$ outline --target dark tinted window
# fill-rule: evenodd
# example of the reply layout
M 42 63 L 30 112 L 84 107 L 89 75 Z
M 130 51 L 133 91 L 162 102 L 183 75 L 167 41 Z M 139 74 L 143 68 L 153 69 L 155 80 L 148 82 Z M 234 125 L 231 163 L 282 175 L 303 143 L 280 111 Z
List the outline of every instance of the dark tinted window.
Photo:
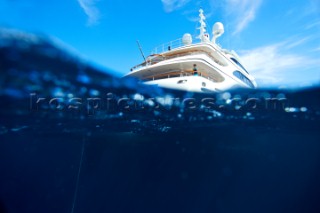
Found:
M 243 64 L 239 64 L 241 63 L 236 60 L 237 59 L 231 58 L 231 60 L 244 70 L 244 71 L 248 73 L 248 71 L 241 65 Z
M 244 75 L 239 71 L 234 71 L 233 74 L 235 76 L 247 85 L 252 88 L 254 88 L 254 86 L 252 82 Z

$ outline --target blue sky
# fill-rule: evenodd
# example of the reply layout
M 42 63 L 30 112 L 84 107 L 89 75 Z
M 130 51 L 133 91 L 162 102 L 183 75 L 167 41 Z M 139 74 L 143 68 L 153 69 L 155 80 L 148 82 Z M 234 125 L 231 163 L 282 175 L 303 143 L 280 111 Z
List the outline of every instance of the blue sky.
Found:
M 91 62 L 101 66 L 113 69 L 115 73 L 122 75 L 135 65 L 141 62 L 142 58 L 136 44 L 136 40 L 140 41 L 145 54 L 149 54 L 154 47 L 166 42 L 180 38 L 185 33 L 196 33 L 198 11 L 201 6 L 207 16 L 207 23 L 210 28 L 217 20 L 225 24 L 225 34 L 218 40 L 222 47 L 235 50 L 241 57 L 242 61 L 261 86 L 307 86 L 320 83 L 320 0 L 197 0 L 113 0 L 48 0 L 44 1 L 36 0 L 0 0 L 0 26 L 48 35 L 57 38 L 74 49 Z

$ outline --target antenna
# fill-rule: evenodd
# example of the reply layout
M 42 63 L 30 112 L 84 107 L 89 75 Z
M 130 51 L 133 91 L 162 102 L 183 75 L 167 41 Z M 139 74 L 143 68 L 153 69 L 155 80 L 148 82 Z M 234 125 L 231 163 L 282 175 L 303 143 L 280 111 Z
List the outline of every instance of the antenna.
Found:
M 200 31 L 200 33 L 198 37 L 196 38 L 199 38 L 202 42 L 206 42 L 210 39 L 207 37 L 206 36 L 206 22 L 205 24 L 206 17 L 205 17 L 203 9 L 201 8 L 199 11 L 199 16 L 200 20 L 199 18 L 200 27 L 198 28 Z
M 142 50 L 142 48 L 138 40 L 136 41 L 139 48 L 141 54 L 144 59 L 145 62 L 147 62 L 144 54 Z

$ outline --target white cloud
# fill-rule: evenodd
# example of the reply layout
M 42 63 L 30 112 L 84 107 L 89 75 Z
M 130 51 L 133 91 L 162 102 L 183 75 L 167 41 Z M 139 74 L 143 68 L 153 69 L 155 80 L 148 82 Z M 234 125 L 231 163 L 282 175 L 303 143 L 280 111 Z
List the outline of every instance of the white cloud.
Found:
M 304 81 L 311 81 L 318 78 L 318 76 L 313 76 L 310 72 L 307 76 L 299 72 L 305 72 L 307 68 L 314 68 L 318 70 L 320 67 L 320 61 L 307 55 L 298 54 L 292 53 L 288 53 L 285 51 L 288 41 L 283 42 L 257 48 L 250 50 L 242 51 L 241 58 L 246 67 L 251 71 L 252 75 L 256 78 L 257 82 L 263 85 L 277 85 L 289 83 L 296 83 Z M 295 76 L 301 76 L 301 78 L 293 77 Z
M 311 51 L 316 52 L 320 51 L 320 46 L 316 48 L 315 48 Z
M 226 0 L 226 3 L 225 8 L 228 16 L 234 16 L 235 20 L 235 26 L 236 24 L 235 30 L 233 34 L 238 34 L 244 30 L 249 24 L 251 22 L 255 19 L 257 12 L 260 7 L 262 3 L 262 0 Z
M 78 2 L 88 17 L 88 21 L 87 23 L 88 25 L 92 25 L 97 24 L 100 18 L 100 12 L 96 6 L 97 0 L 78 0 Z
M 319 0 L 308 0 L 310 1 L 306 1 L 306 6 L 302 9 L 301 14 L 303 16 L 309 16 L 314 14 L 317 15 L 319 14 L 320 2 Z
M 290 39 L 290 42 L 289 40 L 287 41 L 285 46 L 284 47 L 284 48 L 289 49 L 291 49 L 295 47 L 300 46 L 300 45 L 305 43 L 310 40 L 311 40 L 312 36 L 307 36 L 309 37 L 299 38 L 301 39 L 294 38 L 296 39 Z
M 164 7 L 164 10 L 169 13 L 174 11 L 175 10 L 179 9 L 184 6 L 191 1 L 189 0 L 161 0 L 162 3 Z
M 310 24 L 308 24 L 305 28 L 305 30 L 308 30 L 312 28 L 320 26 L 320 21 L 319 20 L 314 22 Z

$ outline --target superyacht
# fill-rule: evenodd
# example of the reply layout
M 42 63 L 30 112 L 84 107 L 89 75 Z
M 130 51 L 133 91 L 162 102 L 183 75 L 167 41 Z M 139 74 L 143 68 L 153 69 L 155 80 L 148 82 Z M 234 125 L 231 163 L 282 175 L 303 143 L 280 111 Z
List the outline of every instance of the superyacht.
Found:
M 140 79 L 144 84 L 151 85 L 155 85 L 166 88 L 195 92 L 219 92 L 238 87 L 249 88 L 256 88 L 257 85 L 254 79 L 242 64 L 239 57 L 234 51 L 231 51 L 221 48 L 216 39 L 224 33 L 224 27 L 222 23 L 218 22 L 213 25 L 212 36 L 212 40 L 207 32 L 204 12 L 201 8 L 199 11 L 199 19 L 200 27 L 198 28 L 199 32 L 199 36 L 192 36 L 188 33 L 184 34 L 182 38 L 167 43 L 155 48 L 149 56 L 145 58 L 144 62 L 132 68 L 130 72 L 123 77 L 132 77 Z

